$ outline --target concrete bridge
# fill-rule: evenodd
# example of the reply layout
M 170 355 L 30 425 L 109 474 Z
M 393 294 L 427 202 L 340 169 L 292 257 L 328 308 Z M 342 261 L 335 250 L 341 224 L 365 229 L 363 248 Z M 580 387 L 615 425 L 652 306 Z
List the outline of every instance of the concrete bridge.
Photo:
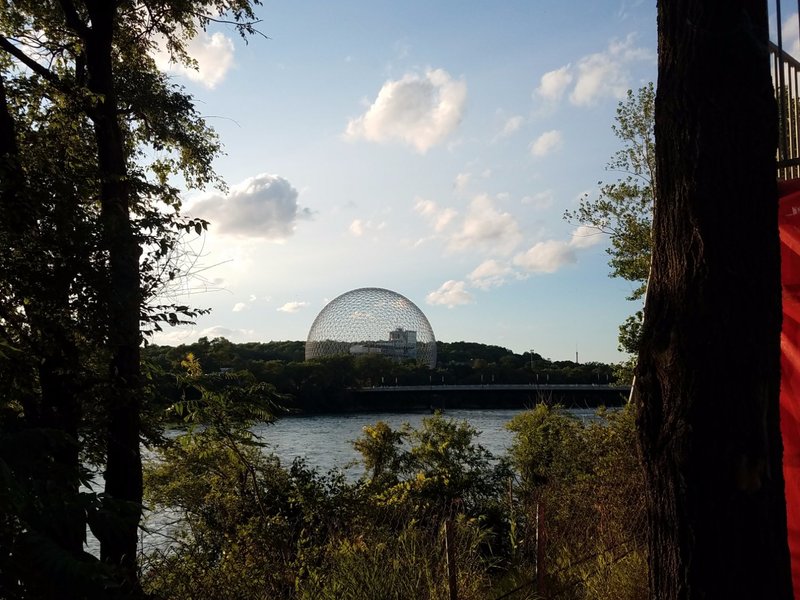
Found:
M 352 400 L 361 407 L 382 410 L 469 408 L 479 409 L 500 408 L 521 408 L 533 406 L 538 403 L 559 404 L 569 407 L 619 406 L 627 400 L 630 392 L 630 386 L 591 384 L 531 384 L 440 385 L 382 386 L 354 389 L 350 390 Z

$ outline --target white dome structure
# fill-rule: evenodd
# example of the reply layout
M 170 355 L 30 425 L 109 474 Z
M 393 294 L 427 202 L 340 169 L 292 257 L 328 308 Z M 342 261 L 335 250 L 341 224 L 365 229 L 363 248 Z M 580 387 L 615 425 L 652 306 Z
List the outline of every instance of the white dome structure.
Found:
M 401 294 L 382 288 L 359 288 L 342 294 L 327 304 L 315 319 L 309 332 L 305 348 L 305 359 L 309 360 L 326 356 L 348 354 L 356 355 L 367 354 L 379 354 L 398 361 L 414 360 L 419 364 L 434 368 L 436 364 L 436 343 L 433 331 L 427 318 L 415 304 Z

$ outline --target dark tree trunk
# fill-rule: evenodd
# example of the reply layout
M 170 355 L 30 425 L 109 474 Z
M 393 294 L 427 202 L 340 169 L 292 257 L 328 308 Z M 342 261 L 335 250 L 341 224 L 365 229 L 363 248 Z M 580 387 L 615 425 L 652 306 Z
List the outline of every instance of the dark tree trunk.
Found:
M 634 395 L 640 411 L 639 431 L 648 488 L 649 554 L 652 599 L 791 598 L 779 422 L 779 344 L 781 309 L 775 151 L 777 124 L 767 53 L 767 3 L 748 0 L 659 0 L 659 74 L 655 118 L 658 196 L 654 212 L 654 252 Z
M 111 354 L 110 375 L 112 385 L 108 400 L 107 464 L 105 474 L 106 492 L 115 504 L 112 508 L 119 518 L 122 527 L 101 537 L 101 557 L 104 561 L 124 566 L 132 582 L 136 577 L 136 554 L 142 495 L 142 466 L 139 446 L 141 377 L 140 372 L 140 311 L 141 299 L 139 269 L 140 247 L 131 222 L 131 193 L 128 178 L 124 139 L 118 119 L 117 97 L 114 83 L 112 46 L 115 26 L 116 4 L 102 0 L 87 2 L 91 27 L 86 36 L 86 53 L 89 90 L 102 98 L 90 114 L 94 125 L 101 179 L 100 199 L 104 246 L 108 254 L 109 266 L 109 287 L 107 291 L 107 334 Z

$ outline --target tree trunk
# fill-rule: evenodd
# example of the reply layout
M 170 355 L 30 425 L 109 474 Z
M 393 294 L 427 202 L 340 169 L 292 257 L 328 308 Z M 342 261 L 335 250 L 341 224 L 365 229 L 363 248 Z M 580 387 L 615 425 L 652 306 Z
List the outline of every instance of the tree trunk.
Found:
M 107 294 L 108 341 L 111 354 L 110 375 L 112 385 L 108 400 L 107 464 L 105 473 L 106 491 L 114 504 L 110 507 L 117 515 L 121 526 L 101 538 L 101 557 L 104 561 L 123 566 L 134 583 L 136 578 L 136 554 L 142 495 L 142 466 L 139 446 L 141 381 L 140 374 L 140 296 L 139 259 L 141 251 L 131 223 L 131 194 L 128 178 L 124 140 L 118 119 L 117 97 L 114 84 L 112 43 L 114 35 L 116 4 L 100 0 L 87 3 L 91 24 L 86 40 L 86 50 L 89 90 L 102 98 L 90 114 L 94 125 L 102 183 L 100 198 L 104 245 L 108 255 L 110 273 Z
M 634 396 L 640 410 L 639 429 L 647 486 L 651 597 L 661 600 L 706 598 L 791 599 L 779 422 L 779 363 L 781 308 L 775 151 L 777 126 L 767 51 L 767 3 L 744 0 L 659 0 L 659 74 L 655 118 L 658 196 L 654 210 L 654 253 Z

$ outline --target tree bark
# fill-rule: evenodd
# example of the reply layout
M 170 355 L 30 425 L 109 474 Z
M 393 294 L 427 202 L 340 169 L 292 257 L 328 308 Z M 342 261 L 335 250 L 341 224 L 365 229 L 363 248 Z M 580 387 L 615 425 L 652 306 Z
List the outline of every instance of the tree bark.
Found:
M 791 598 L 779 422 L 779 363 L 781 308 L 775 150 L 777 123 L 767 52 L 767 3 L 744 0 L 660 0 L 658 4 L 659 72 L 655 117 L 658 195 L 654 209 L 654 251 L 634 394 L 639 410 L 639 432 L 647 485 L 651 597 L 661 600 L 709 598 Z
M 104 245 L 108 254 L 109 274 L 107 332 L 111 358 L 110 368 L 111 390 L 108 400 L 107 464 L 105 474 L 106 492 L 114 504 L 111 509 L 118 517 L 121 527 L 101 537 L 101 557 L 104 561 L 123 566 L 132 582 L 136 582 L 136 555 L 142 496 L 142 466 L 139 446 L 141 377 L 140 372 L 140 316 L 141 296 L 139 270 L 140 247 L 131 222 L 131 193 L 128 177 L 125 143 L 119 121 L 113 69 L 113 45 L 117 4 L 104 0 L 86 2 L 91 25 L 85 38 L 89 90 L 101 98 L 89 115 L 94 125 L 101 179 L 100 203 Z

